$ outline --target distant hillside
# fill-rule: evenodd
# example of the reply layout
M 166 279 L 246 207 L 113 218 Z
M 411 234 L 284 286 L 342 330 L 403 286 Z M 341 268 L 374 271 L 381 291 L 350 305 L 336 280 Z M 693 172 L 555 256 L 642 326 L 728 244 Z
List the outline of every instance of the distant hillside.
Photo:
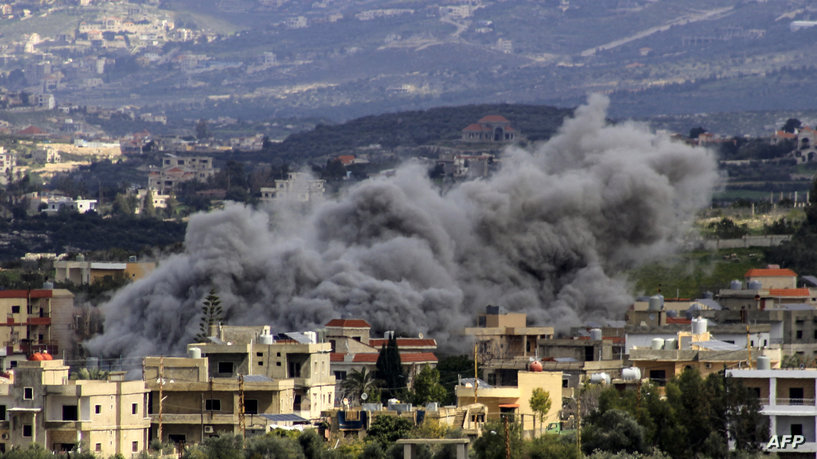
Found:
M 446 107 L 362 117 L 338 125 L 319 125 L 313 130 L 291 135 L 282 143 L 276 144 L 259 155 L 244 154 L 234 159 L 268 161 L 273 159 L 300 162 L 321 156 L 343 154 L 368 145 L 379 144 L 385 148 L 404 147 L 415 147 L 423 145 L 436 145 L 454 142 L 460 138 L 462 129 L 489 114 L 503 115 L 530 141 L 544 140 L 553 135 L 565 117 L 572 114 L 572 110 L 547 106 L 500 104 L 484 104 L 453 107 Z

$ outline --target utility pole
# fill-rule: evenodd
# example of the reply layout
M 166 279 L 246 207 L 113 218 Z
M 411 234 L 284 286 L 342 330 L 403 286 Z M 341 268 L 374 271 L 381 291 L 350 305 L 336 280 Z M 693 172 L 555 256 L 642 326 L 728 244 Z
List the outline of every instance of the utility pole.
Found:
M 245 418 L 244 413 L 245 409 L 244 398 L 244 380 L 243 375 L 239 374 L 238 380 L 239 388 L 239 410 L 238 414 L 239 422 L 239 426 L 242 437 L 245 437 Z
M 163 373 L 164 367 L 164 358 L 162 356 L 159 363 L 159 401 L 158 432 L 158 438 L 160 442 L 162 442 L 163 426 L 163 393 L 164 377 Z
M 577 443 L 578 457 L 582 457 L 581 436 L 581 387 L 576 388 L 579 389 L 577 399 L 576 397 L 577 413 L 576 435 Z M 581 384 L 581 381 L 578 382 Z
M 753 365 L 752 364 L 751 345 L 750 336 L 750 328 L 748 322 L 746 325 L 746 343 L 747 355 L 747 359 L 748 369 L 752 369 Z
M 474 385 L 474 404 L 478 403 L 478 387 L 479 383 L 478 374 L 478 357 L 477 359 L 478 342 L 475 341 L 474 348 L 474 374 L 475 378 Z

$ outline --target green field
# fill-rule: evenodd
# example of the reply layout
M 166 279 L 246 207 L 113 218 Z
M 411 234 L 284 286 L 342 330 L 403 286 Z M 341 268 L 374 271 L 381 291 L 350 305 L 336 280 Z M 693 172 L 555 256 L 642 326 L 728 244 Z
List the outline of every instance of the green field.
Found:
M 698 298 L 706 291 L 716 292 L 720 289 L 728 288 L 730 280 L 737 279 L 742 280 L 749 269 L 766 266 L 765 254 L 762 248 L 752 248 L 748 249 L 728 249 L 715 252 L 699 251 L 684 253 L 631 271 L 628 276 L 633 285 L 633 293 L 637 295 L 651 295 L 656 293 L 660 284 L 664 297 Z

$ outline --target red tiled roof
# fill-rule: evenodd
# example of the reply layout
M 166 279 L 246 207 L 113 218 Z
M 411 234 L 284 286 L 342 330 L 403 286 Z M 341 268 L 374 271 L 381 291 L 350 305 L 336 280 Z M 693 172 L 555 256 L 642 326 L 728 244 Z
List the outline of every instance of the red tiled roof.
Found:
M 45 132 L 39 128 L 35 126 L 32 125 L 18 132 L 18 134 L 23 135 L 40 135 L 45 134 Z
M 790 139 L 794 139 L 798 136 L 796 134 L 783 131 L 776 131 L 775 136 L 779 138 Z
M 436 340 L 432 339 L 422 338 L 396 338 L 398 348 L 403 347 L 436 347 L 437 345 Z M 377 339 L 370 339 L 369 345 L 373 347 L 380 347 L 386 344 L 388 340 L 386 339 L 379 338 Z
M 770 296 L 775 297 L 810 297 L 810 292 L 808 288 L 794 288 L 792 289 L 770 289 L 769 292 Z
M 746 278 L 753 277 L 796 277 L 797 275 L 795 272 L 789 269 L 767 269 L 750 269 L 745 275 Z
M 482 118 L 477 122 L 480 123 L 508 123 L 509 121 L 504 117 L 500 115 L 487 115 Z
M 371 325 L 362 319 L 332 319 L 324 326 L 331 327 L 336 327 L 359 328 L 371 328 Z
M 29 290 L 0 290 L 0 298 L 26 298 Z M 52 290 L 30 290 L 31 298 L 52 298 Z
M 353 163 L 355 159 L 355 155 L 341 155 L 337 157 L 337 160 L 341 162 L 344 165 L 348 165 Z
M 341 353 L 332 352 L 331 354 L 330 352 L 330 362 L 343 362 L 344 360 L 344 355 L 345 354 Z
M 666 319 L 666 323 L 669 324 L 691 324 L 691 320 L 683 318 L 667 317 Z
M 490 128 L 483 126 L 479 124 L 471 124 L 462 130 L 465 131 L 474 131 L 478 132 L 483 131 L 490 131 Z

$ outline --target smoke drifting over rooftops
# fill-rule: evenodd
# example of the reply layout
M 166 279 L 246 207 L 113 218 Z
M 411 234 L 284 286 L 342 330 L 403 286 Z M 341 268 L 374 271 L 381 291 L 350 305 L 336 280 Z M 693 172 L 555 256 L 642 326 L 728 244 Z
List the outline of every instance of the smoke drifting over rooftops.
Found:
M 512 149 L 503 155 L 501 170 L 489 179 L 461 183 L 443 194 L 428 179 L 425 169 L 415 165 L 402 166 L 394 177 L 369 180 L 347 189 L 339 198 L 321 203 L 306 215 L 279 207 L 271 212 L 230 204 L 224 210 L 193 216 L 188 227 L 184 253 L 165 259 L 151 276 L 121 289 L 104 307 L 106 332 L 88 343 L 89 350 L 96 355 L 129 357 L 181 353 L 198 330 L 201 301 L 211 287 L 218 289 L 227 324 L 271 324 L 277 332 L 318 328 L 334 317 L 363 317 L 377 328 L 434 336 L 444 350 L 456 347 L 458 330 L 475 323 L 475 317 L 490 303 L 525 312 L 535 324 L 565 327 L 604 317 L 619 318 L 631 301 L 620 271 L 673 251 L 697 209 L 708 204 L 717 177 L 714 156 L 707 150 L 689 147 L 634 123 L 606 124 L 607 98 L 592 95 L 553 139 L 530 150 Z

